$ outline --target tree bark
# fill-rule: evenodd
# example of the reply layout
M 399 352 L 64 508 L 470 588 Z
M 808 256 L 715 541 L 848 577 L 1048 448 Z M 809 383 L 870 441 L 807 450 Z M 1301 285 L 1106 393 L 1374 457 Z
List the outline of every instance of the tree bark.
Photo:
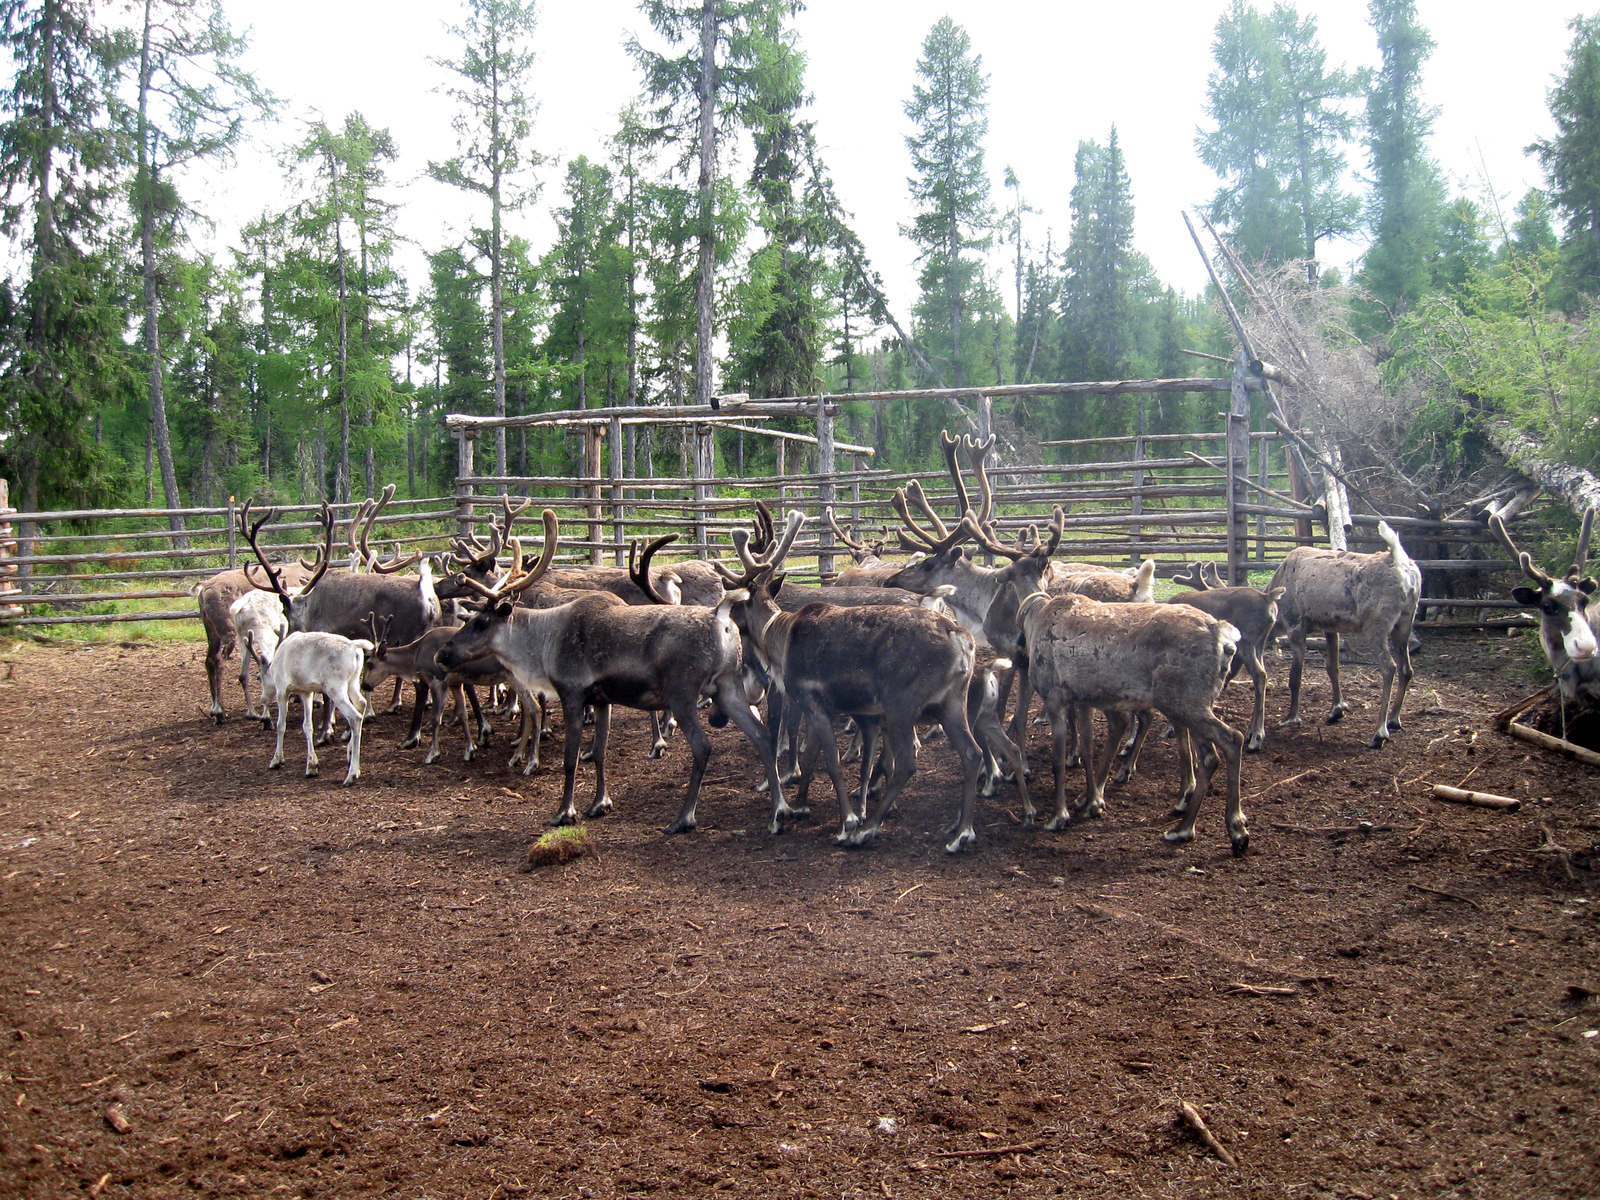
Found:
M 701 54 L 699 130 L 697 316 L 695 367 L 696 404 L 709 404 L 712 398 L 714 253 L 713 190 L 715 175 L 715 134 L 714 117 L 716 28 L 716 0 L 703 0 L 701 18 Z
M 150 141 L 148 105 L 152 82 L 151 49 L 153 0 L 145 0 L 139 86 L 137 186 L 139 213 L 142 284 L 143 288 L 145 348 L 149 358 L 149 391 L 152 431 L 166 506 L 175 509 L 181 507 L 165 404 L 158 318 L 159 308 L 154 241 L 154 203 L 155 167 Z M 176 532 L 185 528 L 182 517 L 173 513 L 169 518 L 169 527 Z M 187 548 L 187 539 L 179 538 L 173 544 L 179 548 Z

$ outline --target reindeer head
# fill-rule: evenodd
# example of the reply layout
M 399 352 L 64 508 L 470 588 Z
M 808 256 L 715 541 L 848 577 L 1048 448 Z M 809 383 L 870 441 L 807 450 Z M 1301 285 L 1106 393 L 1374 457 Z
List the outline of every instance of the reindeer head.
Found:
M 544 548 L 538 560 L 531 569 L 524 567 L 520 540 L 515 537 L 509 539 L 513 557 L 506 571 L 492 587 L 465 576 L 456 577 L 465 586 L 481 595 L 484 601 L 436 656 L 436 663 L 441 669 L 450 670 L 491 653 L 494 639 L 510 620 L 515 609 L 517 596 L 540 579 L 548 570 L 555 557 L 559 535 L 559 523 L 553 510 L 545 509 L 542 514 L 545 536 Z
M 311 576 L 296 592 L 285 588 L 281 574 L 273 567 L 259 547 L 258 538 L 261 529 L 275 519 L 278 513 L 276 508 L 268 510 L 252 524 L 248 521 L 253 500 L 247 499 L 239 515 L 240 528 L 266 575 L 268 583 L 264 585 L 258 582 L 253 573 L 253 563 L 245 567 L 246 578 L 258 589 L 277 593 L 291 632 L 303 631 L 306 601 L 326 573 L 331 562 L 335 522 L 330 506 L 325 500 L 320 506 L 320 518 L 324 537 Z
M 1519 604 L 1539 609 L 1541 639 L 1551 668 L 1562 680 L 1562 693 L 1570 699 L 1577 693 L 1576 672 L 1567 671 L 1568 664 L 1591 664 L 1600 654 L 1586 611 L 1587 601 L 1596 589 L 1596 579 L 1583 575 L 1594 515 L 1592 507 L 1585 513 L 1574 563 L 1564 579 L 1554 578 L 1537 565 L 1529 553 L 1517 548 L 1499 514 L 1490 517 L 1490 528 L 1517 560 L 1525 576 L 1538 585 L 1537 589 L 1521 586 L 1512 589 L 1512 596 Z

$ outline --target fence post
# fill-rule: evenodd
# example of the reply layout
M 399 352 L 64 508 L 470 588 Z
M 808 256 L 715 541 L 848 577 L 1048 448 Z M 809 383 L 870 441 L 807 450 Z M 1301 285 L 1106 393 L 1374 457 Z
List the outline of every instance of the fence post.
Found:
M 709 553 L 707 517 L 708 502 L 714 494 L 714 485 L 710 482 L 714 477 L 715 459 L 714 428 L 707 425 L 697 425 L 692 428 L 693 444 L 692 464 L 694 484 L 693 489 L 694 528 L 697 555 L 704 557 Z
M 1270 447 L 1272 439 L 1263 435 L 1258 441 L 1258 482 L 1261 489 L 1268 489 L 1270 485 Z M 1257 563 L 1265 563 L 1265 553 L 1266 516 L 1258 513 L 1256 525 L 1256 548 L 1255 559 Z M 1259 503 L 1267 504 L 1267 497 L 1264 490 L 1259 495 Z
M 615 545 L 615 565 L 621 568 L 624 564 L 622 547 L 625 539 L 623 524 L 623 491 L 620 481 L 623 477 L 623 436 L 620 418 L 613 416 L 609 422 L 609 474 L 612 481 L 611 492 L 613 524 L 613 541 Z
M 582 427 L 583 435 L 583 452 L 582 477 L 590 482 L 585 486 L 588 502 L 588 540 L 591 544 L 588 554 L 591 565 L 600 565 L 602 558 L 602 551 L 599 544 L 601 536 L 601 501 L 600 470 L 601 443 L 606 427 L 598 424 L 590 424 Z
M 777 503 L 780 511 L 786 499 L 786 489 L 781 481 L 786 473 L 786 442 L 782 439 L 775 439 L 775 474 L 780 481 L 777 487 Z
M 1137 415 L 1138 428 L 1134 443 L 1134 463 L 1139 464 L 1145 457 L 1145 398 L 1141 395 Z M 1130 503 L 1130 515 L 1137 517 L 1142 515 L 1143 488 L 1145 484 L 1145 472 L 1136 465 L 1133 474 L 1133 493 Z M 1140 543 L 1142 535 L 1142 524 L 1134 524 L 1130 529 L 1132 545 L 1129 556 L 1130 565 L 1137 565 L 1140 558 Z
M 228 501 L 228 566 L 230 570 L 238 569 L 237 538 L 238 528 L 235 508 L 236 498 L 230 494 Z
M 862 456 L 858 454 L 852 454 L 850 458 L 853 477 L 850 484 L 851 492 L 851 522 L 856 538 L 860 540 L 861 515 L 860 474 L 864 469 Z
M 475 431 L 467 429 L 456 430 L 458 457 L 456 483 L 458 536 L 463 539 L 470 539 L 473 529 L 473 505 L 471 499 L 473 488 Z
M 817 399 L 817 441 L 819 483 L 818 500 L 821 507 L 832 506 L 835 500 L 835 488 L 833 477 L 836 466 L 833 418 L 828 410 L 826 397 L 820 394 Z M 819 529 L 819 544 L 821 548 L 818 557 L 819 575 L 824 583 L 834 576 L 834 556 L 830 551 L 833 544 L 832 530 L 824 522 Z
M 12 535 L 12 526 L 8 520 L 0 520 L 0 619 L 20 618 L 24 615 L 24 607 L 5 603 L 7 597 L 20 594 L 16 583 L 18 564 L 10 561 L 17 544 Z M 0 477 L 0 518 L 17 511 L 9 503 L 9 482 Z
M 1247 389 L 1248 357 L 1241 346 L 1236 352 L 1230 392 L 1230 407 L 1227 416 L 1227 548 L 1229 585 L 1242 587 L 1247 581 L 1247 529 L 1243 514 L 1238 511 L 1240 490 L 1237 481 L 1241 473 L 1247 480 L 1249 471 L 1248 452 L 1250 425 L 1249 393 Z

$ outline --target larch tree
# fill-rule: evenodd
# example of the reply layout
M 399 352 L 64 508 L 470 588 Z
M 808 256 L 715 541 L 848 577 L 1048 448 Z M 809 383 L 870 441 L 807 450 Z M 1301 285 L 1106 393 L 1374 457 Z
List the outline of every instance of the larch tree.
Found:
M 1600 296 L 1600 16 L 1572 20 L 1573 41 L 1568 53 L 1566 72 L 1549 94 L 1549 107 L 1556 126 L 1555 137 L 1537 141 L 1528 149 L 1537 154 L 1550 182 L 1549 199 L 1564 221 L 1563 272 L 1568 288 L 1591 297 Z
M 714 393 L 715 290 L 717 265 L 731 258 L 724 234 L 727 218 L 719 212 L 719 197 L 733 198 L 730 190 L 718 186 L 718 159 L 731 127 L 737 123 L 754 78 L 772 52 L 772 31 L 800 9 L 799 0 L 646 0 L 640 5 L 657 33 L 682 51 L 675 56 L 647 48 L 635 40 L 630 48 L 644 70 L 646 90 L 653 105 L 654 140 L 683 146 L 680 168 L 694 168 L 695 303 L 694 402 L 710 404 Z
M 1315 18 L 1300 16 L 1290 5 L 1275 4 L 1270 17 L 1279 52 L 1278 102 L 1283 128 L 1279 152 L 1300 222 L 1299 256 L 1306 260 L 1308 283 L 1317 283 L 1317 246 L 1320 241 L 1353 233 L 1359 225 L 1360 199 L 1340 186 L 1347 167 L 1342 147 L 1351 138 L 1356 120 L 1346 105 L 1365 94 L 1366 73 L 1327 68 L 1326 51 L 1318 42 Z
M 982 142 L 988 131 L 986 95 L 988 85 L 980 56 L 973 54 L 968 33 L 946 16 L 935 23 L 923 43 L 911 99 L 903 106 L 916 131 L 905 138 L 915 172 L 907 181 L 918 210 L 913 223 L 901 229 L 919 248 L 921 300 L 919 309 L 932 343 L 934 328 L 941 330 L 954 387 L 965 386 L 968 350 L 963 338 L 975 307 L 988 301 L 982 253 L 990 247 L 994 217 Z
M 1071 197 L 1072 229 L 1066 253 L 1067 272 L 1063 290 L 1063 366 L 1078 379 L 1113 379 L 1123 377 L 1134 355 L 1136 294 L 1152 275 L 1148 261 L 1133 248 L 1133 192 L 1114 125 L 1104 146 L 1094 141 L 1081 142 L 1075 160 L 1075 182 Z
M 111 199 L 117 160 L 114 130 L 107 116 L 117 75 L 131 54 L 129 40 L 111 38 L 92 24 L 92 6 L 79 0 L 3 0 L 0 4 L 0 42 L 12 60 L 11 82 L 0 96 L 0 231 L 13 239 L 20 281 L 7 280 L 0 291 L 0 466 L 20 484 L 21 507 L 33 511 L 58 500 L 81 506 L 110 499 L 117 489 L 114 464 L 95 442 L 93 423 L 100 410 L 125 396 L 133 381 L 123 339 L 125 309 L 117 289 L 117 248 L 111 241 Z
M 1437 247 L 1444 194 L 1440 173 L 1426 150 L 1434 112 L 1421 101 L 1421 71 L 1435 44 L 1417 19 L 1415 0 L 1369 0 L 1369 20 L 1377 35 L 1381 63 L 1373 77 L 1367 97 L 1367 147 L 1372 186 L 1366 219 L 1373 241 L 1362 264 L 1366 285 L 1392 318 L 1403 314 L 1429 289 Z
M 138 231 L 143 320 L 143 348 L 147 357 L 150 422 L 167 507 L 181 507 L 170 432 L 160 333 L 164 274 L 158 260 L 164 250 L 175 247 L 188 206 L 178 194 L 173 175 L 191 164 L 231 157 L 251 119 L 271 115 L 275 102 L 240 64 L 246 40 L 232 32 L 218 0 L 143 0 L 139 6 L 137 91 L 132 116 L 134 155 L 131 200 Z M 174 513 L 169 519 L 173 529 L 183 529 L 183 519 Z
M 493 369 L 494 416 L 506 414 L 506 368 L 504 330 L 504 215 L 531 200 L 535 190 L 520 180 L 544 160 L 526 144 L 531 132 L 533 102 L 528 90 L 534 59 L 531 41 L 536 21 L 534 0 L 465 0 L 466 19 L 448 30 L 463 43 L 460 58 L 435 60 L 458 76 L 461 83 L 446 90 L 460 107 L 454 121 L 462 152 L 442 163 L 429 163 L 428 172 L 434 179 L 487 199 L 491 225 L 473 238 L 474 247 L 489 261 L 490 316 Z M 504 426 L 495 430 L 495 475 L 506 475 L 506 439 Z

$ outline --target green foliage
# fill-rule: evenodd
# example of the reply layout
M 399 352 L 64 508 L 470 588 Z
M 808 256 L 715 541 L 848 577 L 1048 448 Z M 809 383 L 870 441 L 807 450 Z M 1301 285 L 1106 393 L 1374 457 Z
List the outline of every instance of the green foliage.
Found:
M 1373 182 L 1366 221 L 1374 240 L 1363 262 L 1363 281 L 1383 309 L 1366 313 L 1368 327 L 1382 329 L 1428 293 L 1439 239 L 1444 192 L 1438 169 L 1426 151 L 1434 113 L 1421 100 L 1421 70 L 1435 43 L 1417 21 L 1414 0 L 1369 0 L 1369 18 L 1377 34 L 1381 61 L 1367 96 L 1368 153 Z
M 1567 72 L 1550 93 L 1549 103 L 1557 135 L 1536 141 L 1528 150 L 1537 154 L 1550 180 L 1550 200 L 1565 222 L 1563 275 L 1569 288 L 1592 299 L 1600 296 L 1600 15 L 1592 18 L 1574 18 L 1569 27 L 1575 35 L 1568 53 Z
M 985 374 L 984 362 L 991 357 L 986 340 L 973 336 L 972 322 L 998 305 L 981 260 L 967 251 L 985 252 L 991 245 L 993 214 L 982 142 L 987 133 L 987 76 L 983 73 L 981 57 L 972 53 L 969 35 L 946 16 L 935 23 L 923 43 L 911 99 L 903 106 L 916 131 L 906 137 L 914 172 L 907 185 L 918 208 L 912 224 L 901 229 L 919 248 L 921 296 L 916 307 L 921 339 L 957 388 Z

